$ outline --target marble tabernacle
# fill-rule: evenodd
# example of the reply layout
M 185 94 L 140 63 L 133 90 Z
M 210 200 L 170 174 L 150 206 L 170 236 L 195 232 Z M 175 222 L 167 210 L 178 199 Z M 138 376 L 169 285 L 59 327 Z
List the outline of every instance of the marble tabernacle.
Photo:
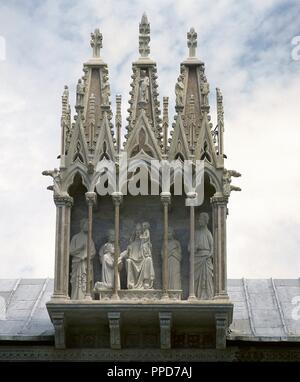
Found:
M 197 34 L 193 28 L 187 33 L 188 57 L 180 64 L 180 72 L 175 88 L 175 117 L 169 133 L 168 97 L 163 97 L 163 111 L 161 115 L 158 91 L 156 63 L 149 57 L 150 25 L 144 13 L 139 26 L 139 57 L 132 65 L 132 77 L 126 132 L 122 146 L 121 96 L 117 94 L 114 124 L 111 104 L 108 67 L 101 57 L 102 35 L 98 28 L 91 35 L 92 56 L 83 66 L 84 75 L 77 82 L 74 122 L 72 121 L 68 86 L 63 89 L 62 102 L 60 167 L 42 173 L 53 178 L 53 184 L 47 188 L 52 191 L 56 209 L 56 230 L 54 292 L 46 306 L 55 330 L 55 348 L 80 347 L 78 334 L 83 332 L 97 339 L 98 347 L 115 349 L 138 348 L 161 348 L 186 347 L 225 348 L 227 330 L 232 321 L 233 306 L 227 294 L 226 235 L 227 204 L 231 191 L 241 189 L 231 184 L 232 177 L 241 176 L 238 172 L 224 168 L 224 125 L 223 98 L 220 90 L 216 88 L 217 123 L 214 128 L 210 115 L 209 90 L 204 63 L 196 57 Z M 190 166 L 191 183 L 179 170 Z M 169 181 L 164 180 L 162 168 L 170 168 Z

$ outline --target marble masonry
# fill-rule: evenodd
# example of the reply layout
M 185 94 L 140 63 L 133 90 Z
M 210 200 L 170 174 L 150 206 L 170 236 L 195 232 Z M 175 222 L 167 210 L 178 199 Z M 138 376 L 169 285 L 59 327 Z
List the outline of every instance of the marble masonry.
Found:
M 132 65 L 131 86 L 126 131 L 122 137 L 121 95 L 116 95 L 114 116 L 112 105 L 108 66 L 102 57 L 103 36 L 97 28 L 91 35 L 92 57 L 83 64 L 83 76 L 77 81 L 75 115 L 71 116 L 68 86 L 64 87 L 62 101 L 60 163 L 58 169 L 43 171 L 44 175 L 53 177 L 53 184 L 47 188 L 52 191 L 56 210 L 56 230 L 54 291 L 47 308 L 55 330 L 55 348 L 60 349 L 81 347 L 80 336 L 84 332 L 98 348 L 124 349 L 131 348 L 157 348 L 162 350 L 176 348 L 225 348 L 228 329 L 232 321 L 233 305 L 227 294 L 226 234 L 227 206 L 231 191 L 241 191 L 231 184 L 232 178 L 241 176 L 237 171 L 225 169 L 223 97 L 220 90 L 216 88 L 217 124 L 213 124 L 210 114 L 210 88 L 205 73 L 204 63 L 196 56 L 197 34 L 192 27 L 187 34 L 188 57 L 181 62 L 177 83 L 169 90 L 175 93 L 175 110 L 174 123 L 169 124 L 169 98 L 163 96 L 163 110 L 161 114 L 158 90 L 157 64 L 150 56 L 150 25 L 144 13 L 139 26 L 139 55 Z M 150 169 L 154 162 L 166 166 L 176 163 L 183 166 L 187 163 L 191 164 L 192 183 L 188 185 L 184 177 L 171 169 L 169 188 L 163 181 L 153 184 Z M 200 189 L 192 185 L 200 173 L 197 166 L 199 162 L 203 169 Z M 112 163 L 115 169 L 116 182 L 114 187 L 107 169 Z M 139 189 L 146 178 L 149 193 L 131 191 Z M 175 184 L 179 177 L 184 185 L 182 193 L 177 192 Z M 123 165 L 124 157 L 129 167 L 125 177 Z M 135 169 L 133 163 L 144 164 L 144 168 Z M 159 192 L 150 192 L 152 186 Z

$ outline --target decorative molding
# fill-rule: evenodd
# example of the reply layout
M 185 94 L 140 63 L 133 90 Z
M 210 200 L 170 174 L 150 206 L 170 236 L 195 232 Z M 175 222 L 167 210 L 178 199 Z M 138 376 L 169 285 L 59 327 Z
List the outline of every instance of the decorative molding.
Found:
M 108 348 L 102 349 L 73 349 L 57 350 L 50 346 L 37 346 L 32 347 L 24 346 L 0 347 L 0 360 L 5 361 L 102 361 L 114 362 L 121 361 L 143 361 L 164 362 L 168 361 L 179 362 L 231 362 L 235 361 L 244 362 L 276 362 L 300 362 L 300 349 L 291 348 L 281 349 L 276 348 L 272 349 L 266 347 L 261 350 L 252 345 L 251 348 L 243 349 L 233 345 L 224 350 L 210 349 L 145 349 L 129 349 L 113 350 Z
M 118 290 L 118 295 L 121 301 L 142 301 L 140 302 L 148 301 L 150 302 L 153 301 L 163 300 L 163 290 L 156 290 L 134 289 L 129 290 Z M 102 289 L 100 283 L 96 283 L 93 291 L 97 298 L 99 295 L 99 300 L 107 301 L 112 300 L 113 292 L 112 290 Z M 168 290 L 168 295 L 170 300 L 176 301 L 181 300 L 182 291 Z

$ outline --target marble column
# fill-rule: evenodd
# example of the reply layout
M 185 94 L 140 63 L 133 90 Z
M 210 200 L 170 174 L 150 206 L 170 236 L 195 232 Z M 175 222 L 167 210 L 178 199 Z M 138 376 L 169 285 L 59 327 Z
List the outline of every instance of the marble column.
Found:
M 56 205 L 56 226 L 55 249 L 55 261 L 54 284 L 54 292 L 51 299 L 59 299 L 64 300 L 69 299 L 68 291 L 69 283 L 69 255 L 70 233 L 70 223 L 71 207 L 73 203 L 73 198 L 66 194 L 62 195 L 57 195 L 57 193 L 54 197 L 54 201 Z
M 213 224 L 214 252 L 214 299 L 228 299 L 227 288 L 227 259 L 226 236 L 226 226 L 227 208 L 228 198 L 223 196 L 213 196 L 211 199 L 212 208 Z
M 168 210 L 171 199 L 171 195 L 170 192 L 161 192 L 160 197 L 161 195 L 161 200 L 163 205 L 164 215 L 164 223 L 163 244 L 163 262 L 162 283 L 162 287 L 163 293 L 162 298 L 168 298 L 169 281 L 168 256 L 168 227 L 169 229 L 168 220 Z
M 118 284 L 119 273 L 118 266 L 118 262 L 120 254 L 120 205 L 122 201 L 123 194 L 120 192 L 113 192 L 112 195 L 115 211 L 114 224 L 115 222 L 115 240 L 114 267 L 114 279 L 113 290 L 112 299 L 116 299 L 117 300 L 119 299 L 118 292 L 119 285 Z
M 188 300 L 194 300 L 196 299 L 195 292 L 195 272 L 194 268 L 195 244 L 195 209 L 194 202 L 196 198 L 197 194 L 193 192 L 189 192 L 187 196 L 188 196 L 188 204 L 190 211 L 190 242 L 189 246 L 190 250 L 190 257 L 189 261 L 190 265 L 189 280 L 189 295 Z
M 90 300 L 92 300 L 91 291 L 91 285 L 93 282 L 93 280 L 91 280 L 91 269 L 92 265 L 91 261 L 91 257 L 92 235 L 93 213 L 93 207 L 95 203 L 96 205 L 97 196 L 95 192 L 86 192 L 85 194 L 86 200 L 88 207 L 88 227 L 87 248 L 87 269 L 86 286 L 86 290 L 85 299 Z

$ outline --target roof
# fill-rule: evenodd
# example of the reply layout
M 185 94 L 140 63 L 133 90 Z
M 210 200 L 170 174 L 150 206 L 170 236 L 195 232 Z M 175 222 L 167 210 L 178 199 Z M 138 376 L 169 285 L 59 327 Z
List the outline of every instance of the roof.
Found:
M 300 279 L 228 279 L 228 292 L 231 300 L 234 304 L 233 322 L 230 328 L 229 339 L 237 340 L 268 341 L 300 341 L 300 319 L 293 319 L 293 315 L 300 303 Z M 45 303 L 50 300 L 53 290 L 53 279 L 0 279 L 0 340 L 48 340 L 53 338 L 54 330 L 47 311 Z

